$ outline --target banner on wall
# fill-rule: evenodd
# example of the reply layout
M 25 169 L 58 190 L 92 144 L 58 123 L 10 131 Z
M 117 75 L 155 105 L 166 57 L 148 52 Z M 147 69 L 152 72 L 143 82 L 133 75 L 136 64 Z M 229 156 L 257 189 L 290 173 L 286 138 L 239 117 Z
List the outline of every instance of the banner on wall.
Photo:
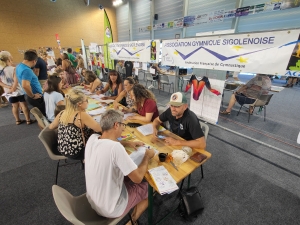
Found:
M 184 67 L 222 70 L 270 74 L 285 74 L 287 70 L 294 70 L 289 68 L 296 68 L 300 63 L 300 59 L 297 54 L 300 50 L 300 30 L 291 30 L 289 31 L 283 31 L 260 33 L 215 36 L 194 38 L 191 39 L 167 40 L 162 41 L 162 64 L 164 65 Z
M 105 68 L 114 69 L 114 63 L 111 59 L 110 54 L 110 52 L 107 46 L 108 44 L 113 42 L 113 38 L 112 33 L 110 22 L 106 12 L 104 8 L 104 11 L 104 45 L 104 64 Z
M 183 28 L 183 24 L 184 18 L 182 17 L 180 18 L 174 19 L 173 28 Z
M 112 43 L 108 45 L 110 56 L 111 59 L 118 60 L 126 60 L 140 62 L 147 62 L 158 63 L 159 54 L 160 42 L 159 40 L 144 40 L 142 41 L 124 42 L 120 42 Z

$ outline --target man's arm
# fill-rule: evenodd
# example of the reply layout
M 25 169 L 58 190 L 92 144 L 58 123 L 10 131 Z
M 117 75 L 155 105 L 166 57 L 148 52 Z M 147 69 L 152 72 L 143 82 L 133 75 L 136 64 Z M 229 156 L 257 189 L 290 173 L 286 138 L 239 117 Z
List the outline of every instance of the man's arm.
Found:
M 41 98 L 41 94 L 33 94 L 30 84 L 30 81 L 26 80 L 22 80 L 22 86 L 24 90 L 28 96 L 29 97 L 33 99 L 36 99 Z
M 150 150 L 146 150 L 145 155 L 141 163 L 136 170 L 132 171 L 128 176 L 134 183 L 141 183 L 141 180 L 142 182 L 144 176 L 148 169 L 148 164 L 150 159 L 154 157 L 155 153 L 153 149 L 148 149 Z
M 38 75 L 39 77 L 39 73 L 40 69 L 38 68 L 34 68 L 33 71 L 37 77 Z
M 203 137 L 193 140 L 188 140 L 190 141 L 184 140 L 178 140 L 170 137 L 166 137 L 165 140 L 165 142 L 168 144 L 166 145 L 177 146 L 187 146 L 192 148 L 196 148 L 205 149 L 206 147 L 206 141 L 204 135 Z
M 160 125 L 162 122 L 161 120 L 160 122 L 159 116 L 155 118 L 153 122 L 153 136 L 155 136 L 156 138 L 158 131 L 158 129 Z

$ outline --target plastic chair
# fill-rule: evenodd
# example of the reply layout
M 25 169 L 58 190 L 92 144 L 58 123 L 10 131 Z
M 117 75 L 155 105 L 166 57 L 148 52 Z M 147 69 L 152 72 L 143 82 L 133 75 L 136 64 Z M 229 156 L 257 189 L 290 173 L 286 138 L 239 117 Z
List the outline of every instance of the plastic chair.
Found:
M 46 117 L 45 117 L 37 107 L 35 107 L 30 110 L 30 111 L 33 115 L 37 121 L 38 123 L 38 125 L 42 131 L 46 126 L 48 126 L 50 124 Z
M 72 196 L 69 192 L 62 188 L 56 185 L 53 185 L 52 188 L 53 197 L 56 205 L 61 214 L 69 221 L 73 224 L 76 225 L 114 225 L 123 219 L 126 215 L 122 217 L 114 218 L 109 218 L 103 217 L 97 214 L 92 208 L 86 197 L 86 193 L 76 197 Z
M 266 114 L 266 107 L 269 103 L 273 95 L 274 94 L 269 94 L 271 95 L 262 95 L 252 104 L 249 106 L 253 107 L 253 112 L 255 108 L 256 107 L 260 107 L 259 111 L 262 111 L 260 110 L 264 109 L 264 120 L 265 122 Z M 250 110 L 248 110 L 248 123 L 250 119 Z
M 223 90 L 222 99 L 222 107 L 224 108 L 223 104 L 224 96 L 224 91 L 232 91 L 232 92 L 236 89 L 238 88 L 236 87 L 240 86 L 234 83 L 225 83 L 225 86 Z
M 164 85 L 169 85 L 169 93 L 171 88 L 173 85 L 173 94 L 174 92 L 174 86 L 173 82 L 171 82 L 169 81 L 169 77 L 166 75 L 161 74 L 160 77 L 160 81 L 163 86 L 163 92 L 164 90 Z M 159 88 L 159 92 L 160 94 L 160 90 Z
M 166 109 L 167 111 L 167 107 L 158 106 L 160 107 L 158 107 L 159 115 L 161 115 Z M 163 123 L 163 126 L 168 130 L 170 130 L 170 126 L 169 121 L 167 121 Z
M 200 125 L 205 137 L 205 140 L 207 140 L 209 130 L 209 126 L 206 124 L 200 121 L 199 120 Z
M 57 184 L 58 174 L 59 167 L 73 164 L 77 164 L 79 162 L 74 163 L 70 163 L 62 165 L 60 165 L 60 160 L 66 160 L 67 158 L 59 153 L 57 149 L 58 144 L 57 137 L 57 131 L 56 129 L 50 130 L 48 125 L 42 130 L 38 136 L 40 140 L 43 144 L 46 149 L 49 156 L 52 160 L 59 161 L 57 162 L 56 175 L 55 184 Z M 82 164 L 81 160 L 80 161 Z
M 147 85 L 148 81 L 151 82 L 151 85 L 155 86 L 155 85 L 157 81 L 152 79 L 154 78 L 153 77 L 151 73 L 146 73 L 146 87 L 149 87 Z

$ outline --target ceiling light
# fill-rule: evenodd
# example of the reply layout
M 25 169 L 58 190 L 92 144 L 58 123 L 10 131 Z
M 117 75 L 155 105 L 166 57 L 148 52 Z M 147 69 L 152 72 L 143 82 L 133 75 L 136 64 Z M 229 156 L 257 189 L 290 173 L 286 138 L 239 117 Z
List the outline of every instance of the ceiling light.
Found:
M 114 1 L 113 2 L 113 6 L 117 6 L 123 3 L 123 1 L 121 0 L 116 0 Z

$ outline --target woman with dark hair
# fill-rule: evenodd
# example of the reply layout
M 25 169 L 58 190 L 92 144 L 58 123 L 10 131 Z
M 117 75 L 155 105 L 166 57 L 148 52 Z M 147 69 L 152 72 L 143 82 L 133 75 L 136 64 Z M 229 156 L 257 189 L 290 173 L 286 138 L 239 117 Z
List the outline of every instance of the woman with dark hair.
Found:
M 85 80 L 86 80 L 90 83 L 85 85 L 84 84 L 85 89 L 89 90 L 92 94 L 95 91 L 101 91 L 99 90 L 103 89 L 103 85 L 101 81 L 92 71 L 88 70 L 86 70 L 85 73 Z
M 48 86 L 44 93 L 44 97 L 46 109 L 46 115 L 48 120 L 52 122 L 55 118 L 55 116 L 54 112 L 57 105 L 64 105 L 64 98 L 62 94 L 61 93 L 62 84 L 62 80 L 59 74 L 55 73 L 54 74 L 48 77 L 48 82 L 47 80 Z
M 135 84 L 130 92 L 131 96 L 135 103 L 135 108 L 136 108 L 139 115 L 131 116 L 127 118 L 130 120 L 140 120 L 144 122 L 150 122 L 154 120 L 159 114 L 157 106 L 155 97 L 152 92 L 151 92 L 144 87 L 144 86 L 140 84 Z
M 120 76 L 117 71 L 113 70 L 110 70 L 109 73 L 109 80 L 107 84 L 106 85 L 103 90 L 97 91 L 97 94 L 103 94 L 107 92 L 108 92 L 109 96 L 110 97 L 104 97 L 101 99 L 108 100 L 106 99 L 111 99 L 115 100 L 120 93 L 122 92 L 123 88 L 122 84 L 122 80 Z
M 62 69 L 65 71 L 66 75 L 66 79 L 68 84 L 73 85 L 71 84 L 76 84 L 77 82 L 77 78 L 75 74 L 75 72 L 76 72 L 74 67 L 72 67 L 72 62 L 69 60 L 68 55 L 69 54 L 63 53 L 62 56 Z
M 134 107 L 134 101 L 131 97 L 130 92 L 135 84 L 135 82 L 133 78 L 127 77 L 124 81 L 124 89 L 118 96 L 115 100 L 113 104 L 114 104 L 114 109 L 118 109 L 119 103 L 124 103 L 124 105 L 128 108 Z

